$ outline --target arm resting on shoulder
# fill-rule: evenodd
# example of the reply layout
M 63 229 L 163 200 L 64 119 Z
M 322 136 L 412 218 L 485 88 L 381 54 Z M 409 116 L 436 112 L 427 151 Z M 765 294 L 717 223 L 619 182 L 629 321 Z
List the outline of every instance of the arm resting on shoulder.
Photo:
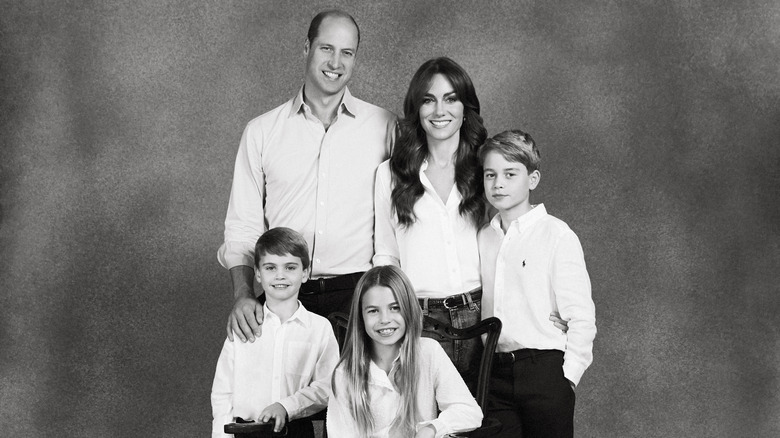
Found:
M 237 266 L 230 269 L 230 273 L 233 285 L 234 305 L 228 319 L 227 328 L 228 338 L 232 341 L 234 332 L 239 339 L 243 342 L 249 341 L 254 342 L 256 336 L 260 336 L 262 332 L 261 325 L 264 317 L 262 304 L 257 300 L 254 294 L 253 287 L 254 269 L 248 266 Z
M 253 288 L 253 276 L 254 246 L 259 236 L 265 231 L 264 192 L 265 185 L 262 164 L 262 132 L 250 122 L 244 130 L 236 157 L 232 185 L 225 222 L 224 242 L 217 253 L 218 260 L 222 266 L 230 270 L 233 287 L 234 305 L 228 323 L 227 331 L 229 339 L 233 340 L 233 332 L 237 335 L 241 341 L 254 341 L 255 335 L 260 333 L 257 315 L 262 319 L 262 307 L 255 299 Z

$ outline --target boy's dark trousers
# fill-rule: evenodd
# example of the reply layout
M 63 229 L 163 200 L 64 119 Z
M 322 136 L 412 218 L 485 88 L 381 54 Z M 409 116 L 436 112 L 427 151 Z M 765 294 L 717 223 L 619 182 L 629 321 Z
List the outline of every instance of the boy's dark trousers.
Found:
M 502 425 L 502 430 L 498 437 L 527 438 L 550 437 L 573 438 L 573 421 L 575 401 L 575 395 L 569 381 L 563 374 L 563 352 L 558 350 L 521 349 L 511 353 L 496 353 L 491 377 L 487 416 L 498 419 Z

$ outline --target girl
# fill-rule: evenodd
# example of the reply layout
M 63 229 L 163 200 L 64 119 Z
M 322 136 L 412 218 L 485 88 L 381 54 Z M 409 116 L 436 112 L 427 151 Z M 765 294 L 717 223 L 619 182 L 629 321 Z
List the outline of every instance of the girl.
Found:
M 333 393 L 328 402 L 327 430 L 329 436 L 338 437 L 380 438 L 439 437 L 451 433 L 475 429 L 481 425 L 482 412 L 449 358 L 436 341 L 420 337 L 422 328 L 422 314 L 410 282 L 400 269 L 394 266 L 378 266 L 370 270 L 360 279 L 353 298 L 343 351 L 332 380 Z

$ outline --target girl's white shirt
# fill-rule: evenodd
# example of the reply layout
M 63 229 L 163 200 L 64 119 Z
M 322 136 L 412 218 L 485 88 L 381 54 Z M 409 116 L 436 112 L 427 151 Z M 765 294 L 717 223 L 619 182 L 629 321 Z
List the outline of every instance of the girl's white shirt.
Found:
M 437 438 L 453 433 L 473 430 L 481 425 L 483 414 L 455 367 L 438 342 L 428 338 L 420 338 L 419 375 L 416 388 L 419 421 L 417 425 L 417 430 L 430 424 L 434 426 Z M 390 426 L 397 414 L 401 401 L 401 396 L 393 385 L 390 376 L 395 372 L 395 364 L 388 375 L 372 361 L 369 370 L 369 403 L 375 424 L 375 429 L 369 438 L 401 438 L 391 433 Z M 335 370 L 334 391 L 329 400 L 326 426 L 329 436 L 348 438 L 358 436 L 356 423 L 350 415 L 344 392 L 346 385 L 346 377 L 341 366 Z

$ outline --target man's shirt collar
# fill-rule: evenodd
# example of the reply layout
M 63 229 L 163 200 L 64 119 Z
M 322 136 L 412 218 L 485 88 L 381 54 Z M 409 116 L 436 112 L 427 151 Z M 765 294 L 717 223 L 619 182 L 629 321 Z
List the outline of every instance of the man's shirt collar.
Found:
M 343 113 L 356 118 L 357 104 L 357 99 L 353 97 L 348 88 L 345 87 L 341 102 L 338 107 L 337 114 L 339 115 Z M 306 110 L 311 114 L 311 110 L 305 102 L 303 93 L 304 87 L 302 86 L 295 97 L 288 117 L 292 117 L 294 115 Z

